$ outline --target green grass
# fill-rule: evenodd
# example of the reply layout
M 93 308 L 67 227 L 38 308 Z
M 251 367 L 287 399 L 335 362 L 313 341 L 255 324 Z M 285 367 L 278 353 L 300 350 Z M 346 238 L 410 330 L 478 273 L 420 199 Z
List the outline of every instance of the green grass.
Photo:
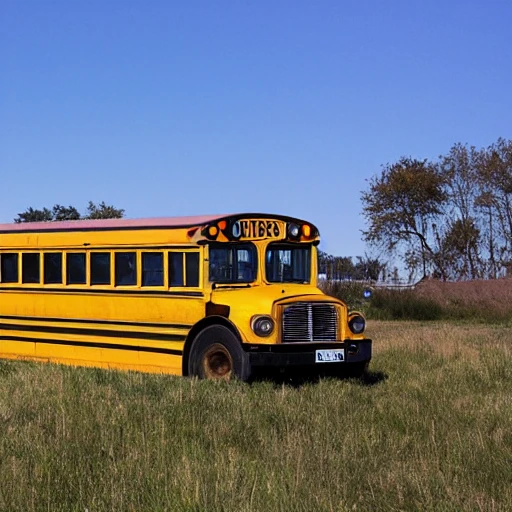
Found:
M 155 510 L 200 511 L 489 510 L 512 510 L 512 329 L 504 327 L 422 323 L 370 322 L 370 333 L 374 340 L 375 355 L 368 381 L 326 379 L 298 386 L 277 382 L 238 383 L 214 383 L 181 378 L 17 362 L 0 362 L 0 511 L 128 511 Z

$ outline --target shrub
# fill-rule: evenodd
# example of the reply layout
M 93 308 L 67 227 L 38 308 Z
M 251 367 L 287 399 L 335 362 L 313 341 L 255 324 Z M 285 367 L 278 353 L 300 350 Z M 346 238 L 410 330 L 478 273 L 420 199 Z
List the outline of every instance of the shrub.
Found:
M 326 281 L 321 281 L 319 285 L 323 292 L 340 300 L 341 300 L 347 304 L 349 310 L 357 310 L 366 313 L 368 306 L 368 300 L 364 298 L 364 292 L 368 287 L 367 283 L 352 281 L 336 281 L 324 280 Z
M 443 316 L 443 308 L 433 300 L 427 297 L 421 297 L 413 290 L 402 290 L 376 289 L 372 297 L 367 310 L 367 315 L 372 318 L 383 320 L 440 320 Z

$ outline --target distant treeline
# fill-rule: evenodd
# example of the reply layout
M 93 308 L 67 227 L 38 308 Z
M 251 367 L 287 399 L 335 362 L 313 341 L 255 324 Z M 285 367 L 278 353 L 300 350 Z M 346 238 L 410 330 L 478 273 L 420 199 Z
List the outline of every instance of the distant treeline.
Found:
M 318 260 L 318 268 L 319 274 L 330 280 L 362 280 L 366 281 L 370 280 L 377 281 L 387 266 L 382 263 L 376 258 L 372 258 L 366 255 L 363 257 L 357 255 L 355 264 L 351 257 L 342 257 L 330 255 L 322 251 L 319 251 Z
M 102 219 L 123 218 L 126 210 L 117 208 L 104 202 L 99 203 L 98 205 L 91 201 L 89 201 L 85 214 L 81 214 L 77 208 L 73 206 L 64 206 L 56 203 L 51 209 L 45 207 L 41 209 L 30 207 L 26 210 L 18 214 L 14 221 L 15 223 L 36 222 L 50 222 L 76 220 L 87 220 Z

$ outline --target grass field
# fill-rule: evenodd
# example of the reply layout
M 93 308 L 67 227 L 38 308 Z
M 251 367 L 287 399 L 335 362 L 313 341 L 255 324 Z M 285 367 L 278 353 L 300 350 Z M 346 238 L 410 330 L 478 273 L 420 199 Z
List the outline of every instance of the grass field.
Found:
M 13 511 L 265 511 L 512 510 L 512 327 L 443 323 L 369 322 L 369 333 L 374 340 L 374 358 L 367 381 L 327 379 L 300 385 L 271 381 L 250 384 L 201 382 L 185 378 L 105 371 L 20 362 L 0 362 L 0 510 Z

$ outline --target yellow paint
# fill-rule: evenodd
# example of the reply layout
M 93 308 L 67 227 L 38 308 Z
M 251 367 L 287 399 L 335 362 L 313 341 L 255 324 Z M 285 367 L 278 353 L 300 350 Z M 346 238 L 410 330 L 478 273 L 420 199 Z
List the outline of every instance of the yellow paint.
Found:
M 191 342 L 189 334 L 192 327 L 205 318 L 207 302 L 230 307 L 229 319 L 238 330 L 244 343 L 272 344 L 279 343 L 279 328 L 266 338 L 258 337 L 250 328 L 251 317 L 262 314 L 271 315 L 279 326 L 283 304 L 295 301 L 329 301 L 336 304 L 341 318 L 339 339 L 352 337 L 347 327 L 347 308 L 342 302 L 327 297 L 317 288 L 316 247 L 312 247 L 311 284 L 271 284 L 264 279 L 265 251 L 268 244 L 286 238 L 286 223 L 279 219 L 238 219 L 241 239 L 253 241 L 258 250 L 258 276 L 249 288 L 213 288 L 208 279 L 208 245 L 201 233 L 218 236 L 214 242 L 228 241 L 232 234 L 227 232 L 235 224 L 228 218 L 212 225 L 169 228 L 75 231 L 6 232 L 0 233 L 0 255 L 15 252 L 19 254 L 19 283 L 2 283 L 0 278 L 0 357 L 54 362 L 68 364 L 177 374 L 182 374 L 182 353 L 186 344 Z M 63 281 L 67 276 L 66 253 L 85 252 L 88 268 L 93 251 L 109 252 L 111 256 L 111 282 L 115 277 L 115 251 L 135 252 L 137 256 L 137 283 L 131 286 L 91 285 L 88 273 L 87 283 L 70 285 L 61 284 L 21 283 L 21 254 L 28 252 L 63 252 Z M 196 253 L 199 257 L 199 287 L 167 286 L 170 270 L 168 262 L 171 252 Z M 147 252 L 162 252 L 164 263 L 162 286 L 142 286 L 141 256 Z M 40 260 L 40 276 L 44 275 L 43 256 Z

